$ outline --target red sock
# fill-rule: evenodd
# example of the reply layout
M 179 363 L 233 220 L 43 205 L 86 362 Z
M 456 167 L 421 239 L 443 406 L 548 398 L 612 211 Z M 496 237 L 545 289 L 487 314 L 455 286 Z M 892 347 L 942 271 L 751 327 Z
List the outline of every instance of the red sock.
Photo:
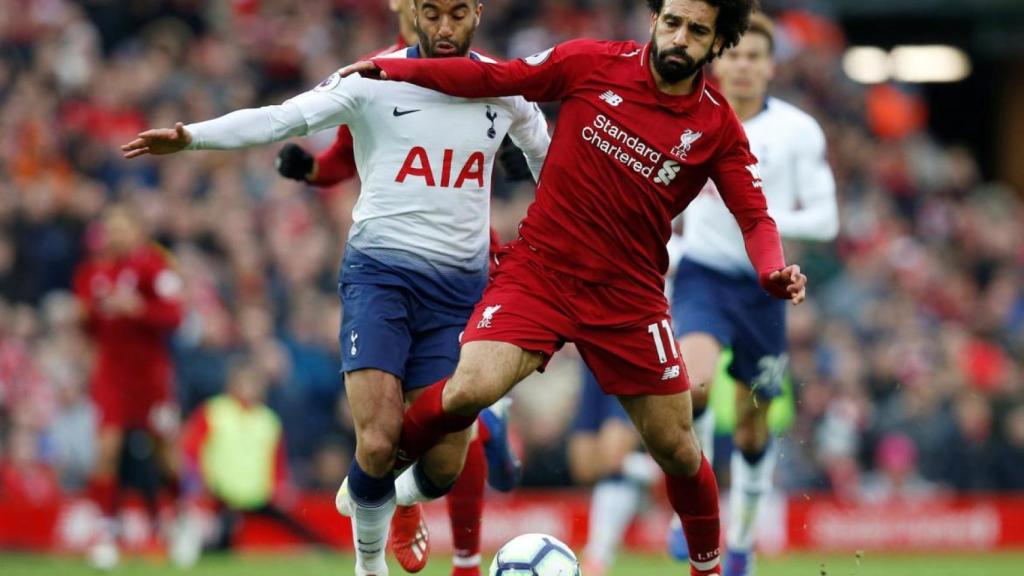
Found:
M 446 413 L 442 406 L 442 394 L 448 379 L 444 379 L 437 383 L 426 388 L 405 413 L 395 469 L 401 469 L 419 459 L 428 449 L 439 443 L 442 438 L 448 434 L 467 429 L 477 418 L 477 414 L 466 416 Z
M 103 516 L 107 518 L 111 518 L 116 514 L 117 494 L 117 482 L 115 477 L 93 477 L 90 481 L 87 490 L 87 497 L 98 506 Z
M 720 546 L 719 496 L 715 475 L 707 459 L 702 457 L 701 467 L 694 477 L 675 476 L 667 476 L 667 490 L 670 503 L 681 519 L 690 555 L 692 576 L 703 576 L 707 574 L 718 574 Z
M 447 497 L 447 502 L 452 528 L 454 555 L 452 576 L 479 576 L 481 531 L 487 466 L 482 440 L 478 437 L 470 443 L 463 470 Z

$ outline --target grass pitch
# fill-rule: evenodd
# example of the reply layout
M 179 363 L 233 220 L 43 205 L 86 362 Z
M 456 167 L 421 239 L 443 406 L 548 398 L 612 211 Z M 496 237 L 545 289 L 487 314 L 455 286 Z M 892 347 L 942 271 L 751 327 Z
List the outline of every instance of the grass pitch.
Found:
M 907 555 L 840 555 L 806 554 L 761 559 L 758 566 L 758 576 L 1021 576 L 1024 572 L 1024 551 L 1017 553 L 913 556 Z M 344 555 L 299 553 L 278 555 L 206 556 L 192 571 L 184 572 L 170 566 L 163 558 L 130 558 L 108 574 L 112 576 L 181 576 L 185 574 L 200 576 L 339 576 L 352 574 L 352 558 Z M 95 576 L 99 573 L 87 567 L 79 559 L 28 555 L 0 554 L 0 576 Z M 620 558 L 609 576 L 688 576 L 689 572 L 682 566 L 662 557 L 627 555 Z M 421 574 L 425 576 L 449 576 L 450 565 L 445 558 L 436 557 Z M 394 565 L 391 571 L 392 576 L 406 574 Z

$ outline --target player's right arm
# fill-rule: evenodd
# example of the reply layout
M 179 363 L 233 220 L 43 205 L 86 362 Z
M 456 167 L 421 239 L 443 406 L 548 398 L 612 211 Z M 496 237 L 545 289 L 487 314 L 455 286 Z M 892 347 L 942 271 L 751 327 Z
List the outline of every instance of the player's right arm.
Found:
M 354 64 L 340 71 L 343 76 L 358 74 L 373 78 L 411 83 L 457 97 L 472 98 L 502 97 L 520 95 L 531 101 L 557 101 L 565 97 L 580 78 L 590 70 L 593 56 L 606 51 L 608 44 L 589 40 L 574 40 L 556 46 L 548 50 L 526 58 L 497 63 L 463 58 L 417 59 L 379 58 Z
M 294 97 L 279 105 L 235 111 L 215 119 L 188 125 L 178 123 L 172 129 L 154 129 L 140 133 L 137 139 L 121 147 L 125 158 L 129 159 L 148 154 L 158 155 L 175 153 L 184 150 L 225 150 L 245 148 L 305 135 L 349 122 L 355 118 L 362 103 L 366 101 L 369 83 L 354 79 L 342 80 L 336 72 L 316 88 Z

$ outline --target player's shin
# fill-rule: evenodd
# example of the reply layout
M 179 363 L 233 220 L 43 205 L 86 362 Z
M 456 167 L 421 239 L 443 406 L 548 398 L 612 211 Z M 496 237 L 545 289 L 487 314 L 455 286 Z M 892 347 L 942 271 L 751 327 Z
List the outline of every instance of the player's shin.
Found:
M 625 533 L 640 504 L 642 487 L 633 482 L 620 477 L 603 480 L 596 485 L 592 495 L 587 545 L 584 551 L 584 563 L 590 569 L 585 572 L 594 576 L 602 575 L 610 567 L 621 544 Z
M 394 481 L 390 473 L 383 478 L 375 478 L 369 475 L 362 469 L 357 461 L 353 460 L 348 477 L 348 487 L 352 505 L 352 521 L 356 547 L 356 574 L 387 575 L 384 551 L 388 538 L 390 521 L 396 505 Z
M 485 486 L 487 475 L 487 463 L 481 439 L 477 438 L 470 443 L 462 473 L 447 497 L 447 504 L 451 522 L 454 552 L 452 576 L 479 576 L 481 533 Z
M 749 453 L 734 451 L 730 462 L 732 483 L 729 499 L 727 546 L 730 552 L 747 553 L 753 551 L 757 512 L 762 501 L 770 492 L 777 452 L 773 441 L 763 449 Z
M 692 576 L 702 576 L 719 573 L 718 569 L 720 558 L 720 525 L 717 482 L 713 471 L 707 459 L 703 457 L 700 468 L 693 477 L 667 475 L 667 490 L 670 503 L 680 518 L 689 548 Z
M 465 430 L 477 420 L 477 413 L 466 416 L 444 412 L 442 402 L 442 397 L 448 378 L 426 388 L 405 413 L 395 469 L 401 470 L 417 460 L 429 449 L 440 442 L 445 435 Z

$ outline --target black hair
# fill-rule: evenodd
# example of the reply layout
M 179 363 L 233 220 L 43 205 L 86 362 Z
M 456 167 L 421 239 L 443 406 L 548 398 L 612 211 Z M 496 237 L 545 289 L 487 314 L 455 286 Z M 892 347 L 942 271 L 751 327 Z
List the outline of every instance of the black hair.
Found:
M 729 48 L 737 44 L 742 36 L 747 30 L 749 26 L 751 13 L 758 8 L 758 0 L 698 0 L 719 9 L 716 24 L 716 33 L 723 41 L 722 47 L 716 55 L 720 55 Z M 650 10 L 655 14 L 660 14 L 664 4 L 664 0 L 646 0 Z

